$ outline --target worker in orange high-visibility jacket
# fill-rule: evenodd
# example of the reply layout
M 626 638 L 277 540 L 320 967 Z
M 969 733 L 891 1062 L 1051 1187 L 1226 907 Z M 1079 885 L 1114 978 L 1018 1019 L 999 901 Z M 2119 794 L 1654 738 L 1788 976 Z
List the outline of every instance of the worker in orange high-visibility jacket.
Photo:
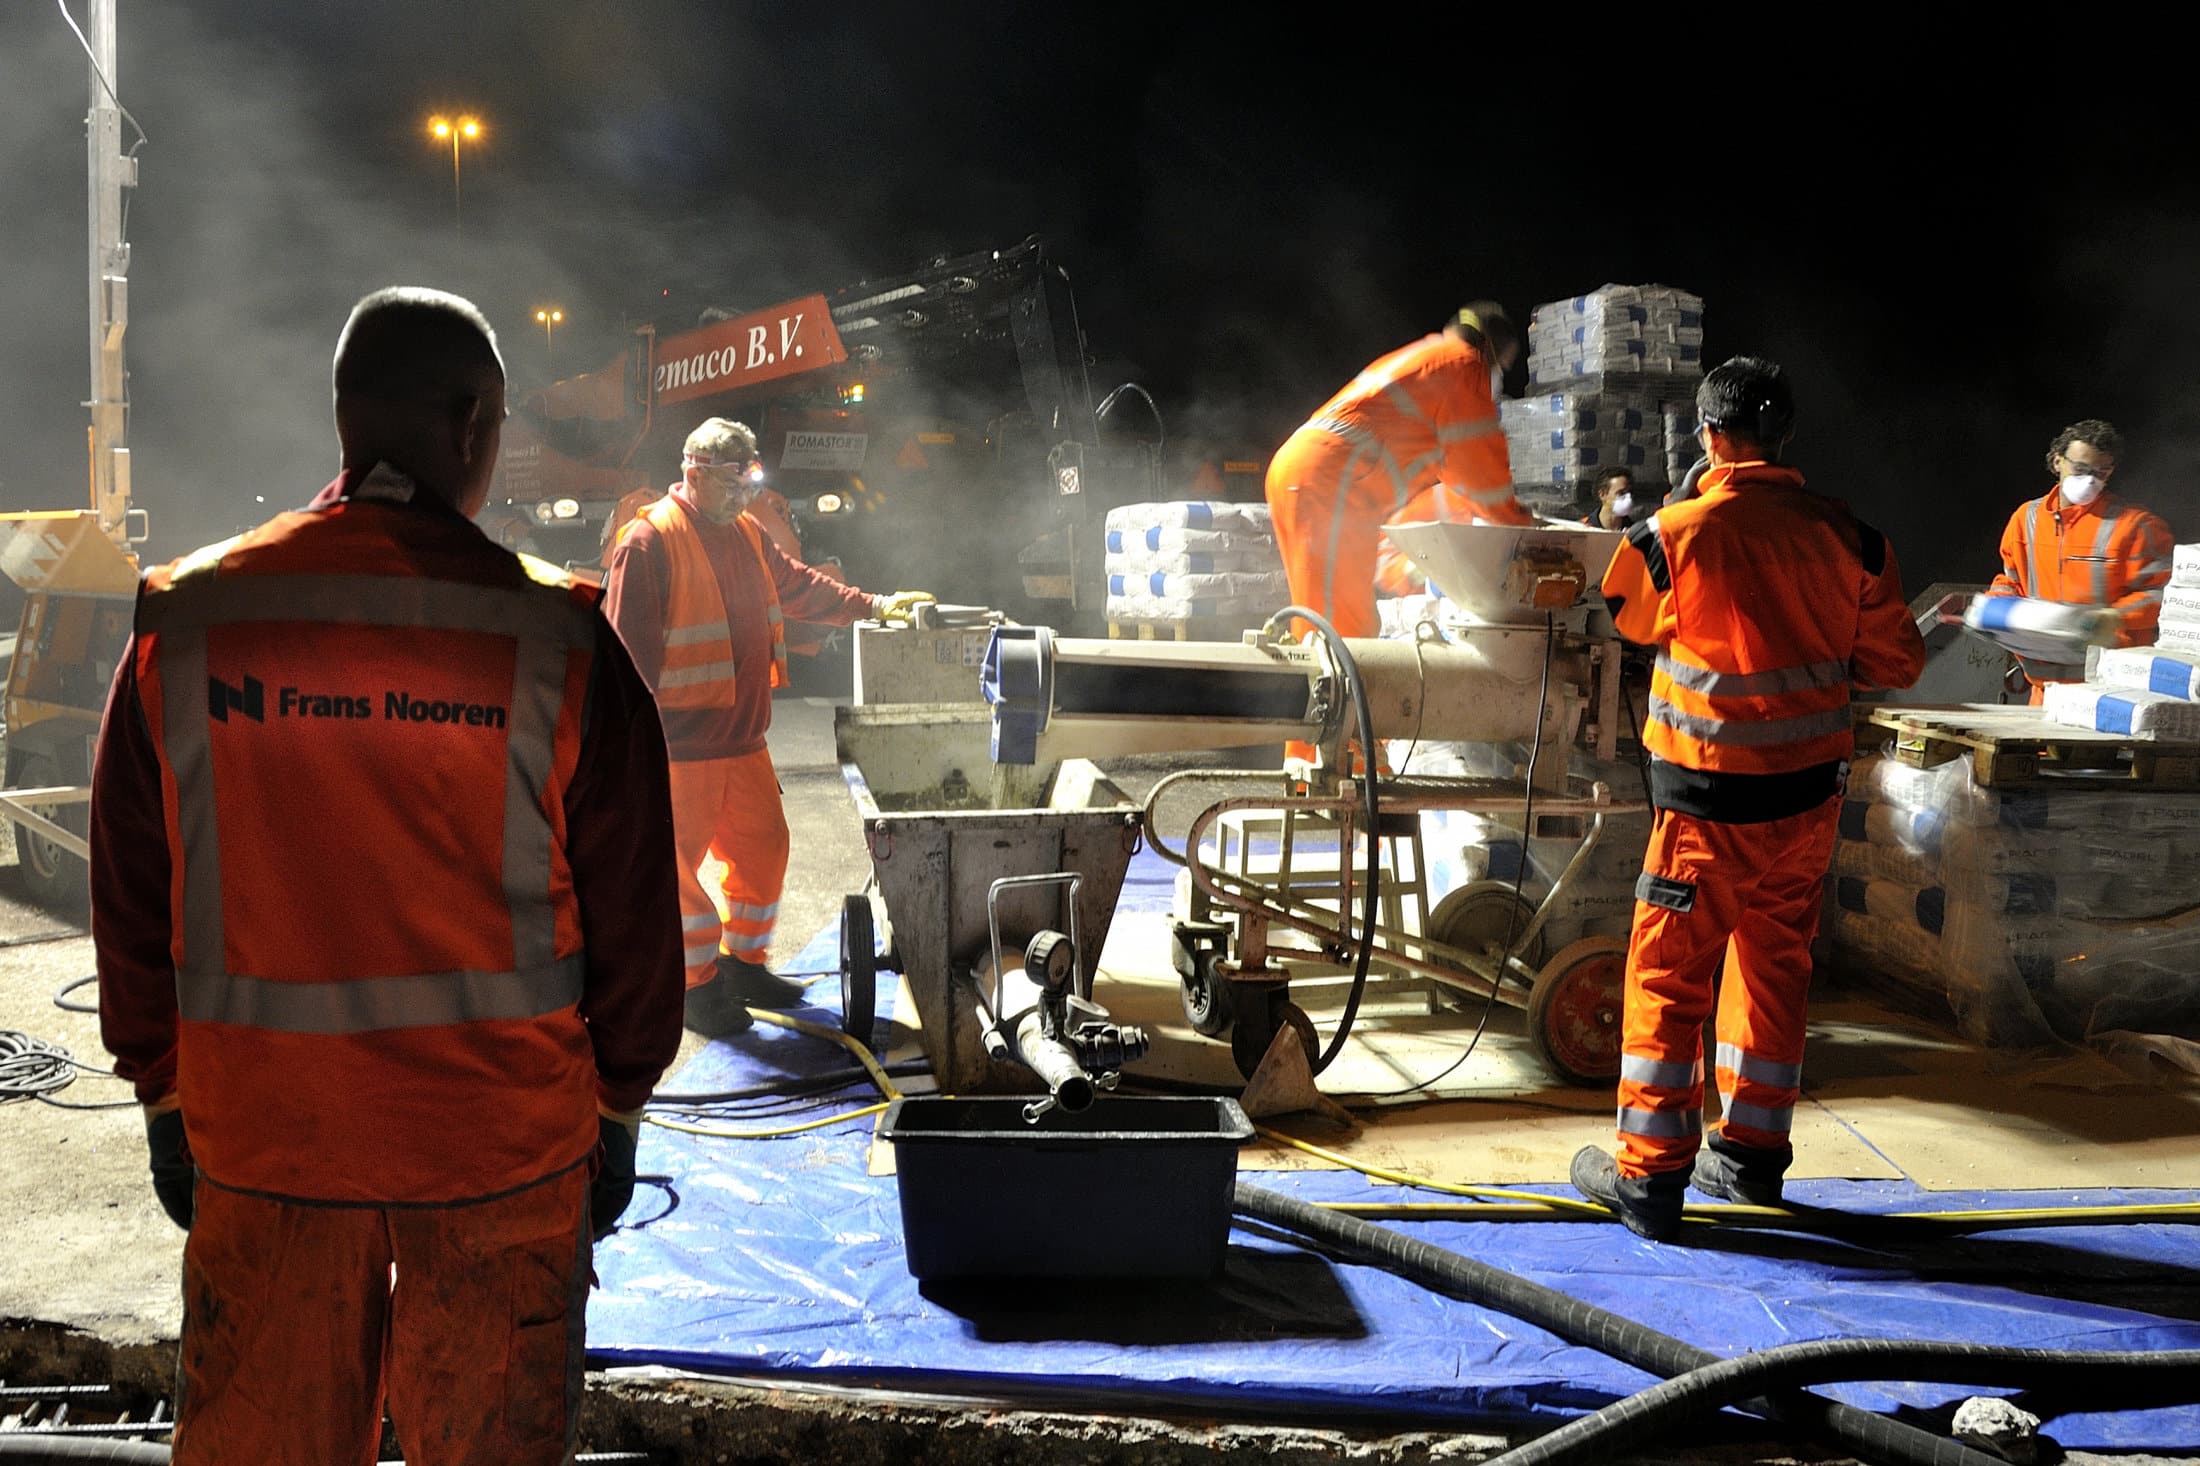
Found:
M 2034 597 L 2067 604 L 2106 607 L 2117 613 L 2117 646 L 2151 646 L 2157 639 L 2164 593 L 2173 569 L 2172 534 L 2162 518 L 2124 501 L 2107 489 L 2123 447 L 2120 434 L 2108 421 L 2088 419 L 2069 425 L 2051 444 L 2046 463 L 2058 482 L 2048 494 L 2022 504 L 2009 519 L 1999 546 L 2002 568 L 1988 595 Z M 2047 682 L 2083 680 L 2084 664 L 2020 660 L 2036 705 Z
M 1376 636 L 1380 630 L 1375 596 L 1383 523 L 1409 519 L 1534 523 L 1514 496 L 1508 454 L 1496 410 L 1503 374 L 1519 358 L 1520 333 L 1498 304 L 1480 300 L 1459 311 L 1442 331 L 1381 357 L 1320 408 L 1279 450 L 1267 471 L 1266 496 L 1293 600 L 1325 616 L 1343 636 Z
M 783 1008 L 800 1004 L 804 988 L 769 971 L 768 958 L 791 851 L 781 792 L 767 744 L 773 689 L 786 685 L 785 620 L 844 626 L 864 617 L 904 620 L 931 595 L 913 590 L 877 597 L 790 558 L 745 510 L 762 485 L 763 474 L 754 433 L 745 424 L 713 417 L 690 433 L 684 447 L 682 480 L 641 511 L 614 546 L 606 587 L 608 614 L 658 698 L 670 754 L 690 1029 L 715 1038 L 750 1026 L 749 1004 Z
M 99 736 L 88 833 L 103 1039 L 147 1109 L 154 1191 L 187 1237 L 174 1461 L 299 1466 L 375 1461 L 386 1404 L 413 1460 L 459 1466 L 568 1461 L 577 1417 L 591 1235 L 608 1232 L 632 1195 L 640 1111 L 681 1040 L 679 925 L 666 752 L 651 697 L 590 591 L 560 569 L 503 550 L 470 521 L 485 502 L 505 411 L 502 365 L 480 312 L 443 292 L 397 288 L 362 300 L 343 331 L 333 370 L 343 472 L 309 507 L 147 574 Z
M 1771 361 L 1737 357 L 1706 376 L 1697 399 L 1710 465 L 1695 497 L 1628 530 L 1601 584 L 1620 635 L 1658 651 L 1644 733 L 1655 819 L 1637 897 L 1626 975 L 1617 1157 L 1590 1146 L 1574 1157 L 1573 1182 L 1644 1236 L 1665 1241 L 1678 1231 L 1686 1185 L 1749 1204 L 1776 1205 L 1792 1154 L 1788 1137 L 1803 1064 L 1810 955 L 1852 742 L 1851 686 L 1908 687 L 1922 671 L 1925 650 L 1903 595 L 1893 548 L 1838 501 L 1805 490 L 1801 474 L 1779 462 L 1795 416 L 1786 378 Z M 1703 1033 L 1718 983 L 1715 1068 L 1724 1117 L 1707 1150 L 1702 1147 Z

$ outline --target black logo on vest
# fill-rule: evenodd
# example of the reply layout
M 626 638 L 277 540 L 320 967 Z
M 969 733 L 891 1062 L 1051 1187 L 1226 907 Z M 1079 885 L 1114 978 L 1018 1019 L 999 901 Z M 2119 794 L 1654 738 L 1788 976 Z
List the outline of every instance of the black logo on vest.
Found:
M 264 685 L 257 679 L 246 675 L 241 688 L 232 686 L 217 678 L 209 677 L 208 698 L 209 712 L 214 721 L 227 722 L 230 711 L 236 711 L 257 722 L 265 722 Z
M 404 691 L 386 690 L 380 696 L 380 721 L 500 729 L 507 727 L 508 711 L 504 706 L 427 697 Z M 277 720 L 325 721 L 334 720 L 358 721 L 376 718 L 377 701 L 367 695 L 320 692 L 285 686 L 279 688 L 274 710 Z M 209 677 L 209 712 L 213 721 L 227 723 L 231 712 L 241 713 L 255 722 L 266 722 L 268 709 L 263 682 L 247 675 L 241 688 Z

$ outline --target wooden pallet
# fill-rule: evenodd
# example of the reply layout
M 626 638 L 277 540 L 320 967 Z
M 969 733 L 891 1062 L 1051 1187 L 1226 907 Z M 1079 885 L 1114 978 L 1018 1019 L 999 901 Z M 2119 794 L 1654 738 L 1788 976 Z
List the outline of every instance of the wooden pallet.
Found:
M 1912 767 L 1934 767 L 1959 758 L 1969 760 L 1973 781 L 1980 787 L 2002 789 L 2079 785 L 2094 789 L 2123 788 L 2173 791 L 2200 790 L 2200 746 L 2168 743 L 2070 727 L 2052 721 L 2037 709 L 2023 706 L 1961 705 L 1949 707 L 1880 707 L 1870 714 L 1870 722 L 1893 732 L 1886 754 Z

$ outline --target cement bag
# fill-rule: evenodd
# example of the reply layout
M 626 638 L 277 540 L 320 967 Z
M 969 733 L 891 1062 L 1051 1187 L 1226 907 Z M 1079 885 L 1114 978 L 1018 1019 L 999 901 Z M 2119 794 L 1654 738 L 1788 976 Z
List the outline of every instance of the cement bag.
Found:
M 2086 647 L 2114 642 L 2117 626 L 2116 614 L 2107 608 L 2071 605 L 2037 598 L 1979 595 L 1973 596 L 1963 616 L 1964 626 L 2019 656 L 2060 663 L 2082 663 Z
M 2064 895 L 2059 907 L 2066 915 L 2132 919 L 2157 917 L 2200 905 L 2200 840 L 2191 835 L 2135 837 L 2114 828 L 2064 833 L 2058 844 L 2055 869 L 2057 885 Z
M 2200 543 L 2176 545 L 2173 550 L 2173 566 L 2171 584 L 2177 586 L 2200 587 Z
M 2055 874 L 2063 861 L 2064 832 L 2004 827 L 1977 827 L 1962 824 L 1948 826 L 1940 851 L 1940 867 L 1944 884 L 1953 885 L 1967 878 L 2019 874 Z
M 1986 911 L 2014 916 L 2039 917 L 2067 914 L 2061 883 L 2056 876 L 2042 873 L 1988 874 L 1961 871 L 1954 879 L 1941 887 L 1945 900 L 1967 902 Z
M 1201 576 L 1110 576 L 1106 615 L 1118 619 L 1182 620 L 1224 617 L 1259 617 L 1281 609 L 1291 602 L 1284 574 L 1270 575 L 1253 574 Z
M 2188 627 L 2165 622 L 2158 630 L 2156 645 L 2159 649 L 2179 655 L 2200 657 L 2200 625 Z
M 1836 957 L 1865 976 L 1897 979 L 1908 990 L 1938 997 L 1944 989 L 1939 977 L 1941 944 L 1938 938 L 1907 922 L 1887 920 L 1836 906 L 1825 915 L 1825 933 Z
M 1109 576 L 1143 577 L 1158 573 L 1173 575 L 1204 575 L 1262 573 L 1281 573 L 1280 555 L 1272 545 L 1256 545 L 1246 548 L 1205 551 L 1166 549 L 1150 550 L 1141 545 L 1120 551 L 1112 549 L 1104 556 L 1104 569 Z
M 1840 838 L 1899 847 L 1917 855 L 1929 855 L 1942 849 L 1946 820 L 1939 811 L 1927 808 L 1913 809 L 1892 804 L 1872 803 L 1849 799 L 1843 802 L 1838 824 Z
M 1940 884 L 1938 860 L 1929 856 L 1914 854 L 1896 845 L 1844 839 L 1836 842 L 1831 865 L 1831 875 L 1866 880 L 1885 880 L 1922 888 Z
M 2162 615 L 2176 623 L 2189 626 L 2200 623 L 2200 587 L 2173 585 L 2164 588 L 2163 592 Z
M 1149 526 L 1143 529 L 1131 528 L 1110 529 L 1105 532 L 1104 547 L 1107 554 L 1146 554 L 1150 555 L 1246 553 L 1273 548 L 1275 542 L 1270 535 L 1238 531 L 1183 529 Z
M 1836 877 L 1834 881 L 1834 900 L 1838 909 L 1853 914 L 1870 916 L 1884 922 L 1905 923 L 1937 938 L 1943 928 L 1946 894 L 1938 887 L 1919 888 L 1888 881 L 1870 881 L 1847 877 Z
M 2167 654 L 2153 648 L 2102 648 L 2097 654 L 2097 659 L 2088 669 L 2088 681 L 2112 689 L 2137 689 L 2188 700 L 2200 700 L 2200 659 Z
M 1991 825 L 2000 822 L 2000 808 L 1971 779 L 1968 762 L 1954 759 L 1928 768 L 1919 768 L 1879 755 L 1855 761 L 1851 768 L 1848 785 L 1849 796 L 1914 811 L 1933 811 L 1945 822 Z
M 2050 683 L 2044 690 L 2043 710 L 2050 719 L 2062 725 L 2141 738 L 2178 742 L 2200 742 L 2200 705 L 2179 698 L 2132 689 L 2110 689 L 2083 683 Z
M 2034 997 L 2033 983 L 2049 983 L 2056 966 L 2084 949 L 2086 938 L 2075 924 L 2053 917 L 2015 918 L 1963 901 L 1951 901 L 1946 908 L 1941 942 L 1943 994 L 1963 1033 L 1977 1041 L 1994 1045 L 2025 1046 L 2054 1042 L 2060 1037 Z
M 1107 512 L 1104 529 L 1142 537 L 1151 529 L 1212 531 L 1274 539 L 1269 510 L 1265 503 L 1242 503 L 1226 501 L 1170 501 L 1121 505 Z

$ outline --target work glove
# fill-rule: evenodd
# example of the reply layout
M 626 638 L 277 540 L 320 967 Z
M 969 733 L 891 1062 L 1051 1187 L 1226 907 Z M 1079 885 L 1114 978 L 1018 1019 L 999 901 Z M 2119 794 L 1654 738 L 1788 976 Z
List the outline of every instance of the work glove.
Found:
M 172 1108 L 159 1111 L 148 1110 L 146 1117 L 148 1147 L 153 1188 L 164 1211 L 178 1227 L 188 1232 L 194 1217 L 195 1166 L 191 1155 L 180 1109 Z
M 911 624 L 916 606 L 936 602 L 936 597 L 929 592 L 905 590 L 873 598 L 875 619 L 886 624 Z
M 600 1161 L 590 1189 L 590 1209 L 593 1239 L 599 1241 L 610 1233 L 630 1203 L 636 1186 L 636 1159 L 641 1114 L 637 1112 L 630 1116 L 599 1115 Z

